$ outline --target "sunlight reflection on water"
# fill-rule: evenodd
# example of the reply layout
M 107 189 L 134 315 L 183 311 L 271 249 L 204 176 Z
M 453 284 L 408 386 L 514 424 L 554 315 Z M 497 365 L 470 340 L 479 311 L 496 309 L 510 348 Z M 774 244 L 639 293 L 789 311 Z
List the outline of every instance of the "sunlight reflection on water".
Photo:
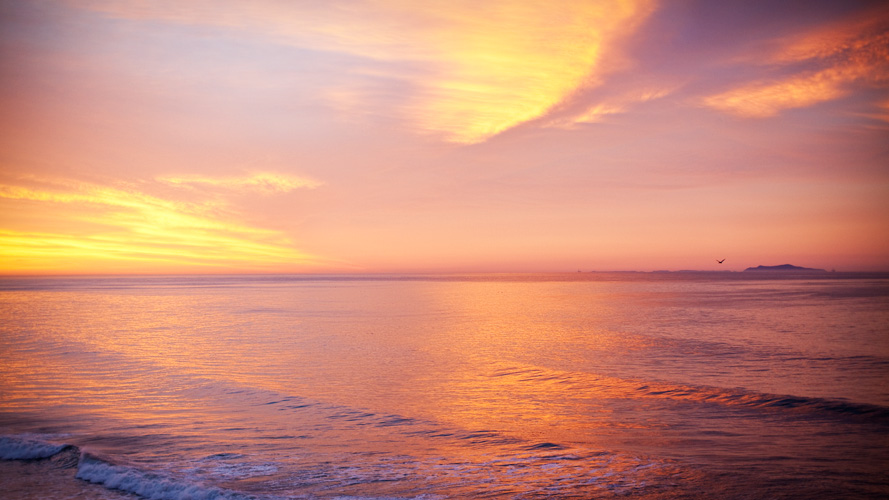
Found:
M 401 279 L 321 280 L 256 278 L 154 278 L 144 287 L 137 278 L 113 279 L 0 291 L 3 317 L 0 426 L 27 431 L 60 430 L 103 452 L 244 491 L 284 493 L 410 495 L 439 491 L 458 496 L 484 490 L 493 494 L 539 496 L 611 494 L 629 490 L 655 498 L 691 481 L 716 481 L 700 471 L 731 471 L 756 476 L 765 458 L 793 455 L 796 471 L 818 471 L 824 461 L 847 461 L 865 476 L 886 461 L 866 430 L 840 435 L 832 430 L 849 418 L 880 426 L 886 423 L 889 307 L 886 281 L 626 280 L 515 279 Z M 860 457 L 844 455 L 841 447 L 854 448 Z

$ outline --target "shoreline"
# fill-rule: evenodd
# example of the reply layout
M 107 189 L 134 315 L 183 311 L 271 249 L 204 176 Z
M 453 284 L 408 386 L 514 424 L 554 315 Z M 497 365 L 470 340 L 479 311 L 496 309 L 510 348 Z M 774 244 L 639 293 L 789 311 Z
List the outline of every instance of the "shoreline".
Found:
M 142 497 L 76 478 L 80 452 L 77 448 L 71 447 L 49 458 L 37 459 L 0 459 L 0 490 L 10 498 L 22 500 L 75 500 L 136 500 Z

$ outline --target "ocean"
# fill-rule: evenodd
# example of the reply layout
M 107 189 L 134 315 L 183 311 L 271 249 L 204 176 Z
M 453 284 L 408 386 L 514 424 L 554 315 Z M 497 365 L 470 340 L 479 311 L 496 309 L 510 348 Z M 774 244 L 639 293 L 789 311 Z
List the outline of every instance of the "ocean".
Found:
M 373 275 L 0 277 L 0 499 L 276 499 L 626 498 L 641 499 L 889 498 L 889 274 L 822 273 L 678 272 L 455 275 Z

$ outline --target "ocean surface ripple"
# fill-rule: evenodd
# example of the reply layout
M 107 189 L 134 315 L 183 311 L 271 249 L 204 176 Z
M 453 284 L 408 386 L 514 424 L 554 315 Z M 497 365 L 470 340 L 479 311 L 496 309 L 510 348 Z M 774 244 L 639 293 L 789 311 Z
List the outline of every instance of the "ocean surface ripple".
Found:
M 889 489 L 889 275 L 846 275 L 743 278 L 733 273 L 588 273 L 573 275 L 366 276 L 160 276 L 0 279 L 0 487 L 14 498 L 162 499 L 603 498 L 886 498 Z

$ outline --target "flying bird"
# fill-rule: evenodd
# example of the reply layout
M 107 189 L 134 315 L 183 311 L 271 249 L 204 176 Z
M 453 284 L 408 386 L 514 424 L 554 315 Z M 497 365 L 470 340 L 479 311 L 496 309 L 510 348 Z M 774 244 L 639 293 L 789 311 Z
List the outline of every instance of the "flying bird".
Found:
M 718 263 L 721 264 L 726 260 L 725 258 L 721 260 L 717 260 Z

